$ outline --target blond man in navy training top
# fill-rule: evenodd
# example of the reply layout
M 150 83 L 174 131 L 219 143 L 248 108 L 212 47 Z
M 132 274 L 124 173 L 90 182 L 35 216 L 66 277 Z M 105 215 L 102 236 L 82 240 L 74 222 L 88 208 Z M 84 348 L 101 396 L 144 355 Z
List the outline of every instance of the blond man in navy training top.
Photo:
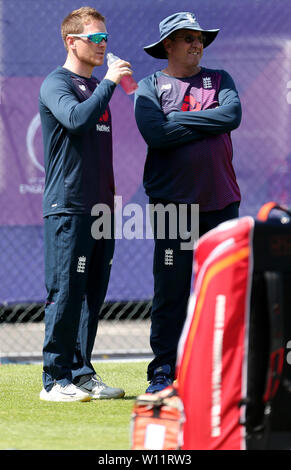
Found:
M 177 207 L 177 228 L 179 224 L 179 206 L 186 204 L 190 222 L 191 204 L 199 204 L 199 236 L 224 221 L 237 217 L 241 197 L 232 162 L 233 158 L 231 132 L 239 126 L 241 119 L 241 104 L 233 79 L 226 71 L 209 69 L 201 66 L 200 62 L 205 48 L 209 46 L 220 30 L 203 30 L 192 12 L 179 12 L 164 19 L 160 24 L 160 40 L 144 48 L 147 53 L 156 58 L 168 60 L 165 68 L 141 80 L 135 98 L 135 114 L 138 127 L 148 147 L 144 173 L 144 188 L 153 207 L 165 209 L 171 203 Z M 193 249 L 181 249 L 181 243 L 185 240 L 177 229 L 178 236 L 172 239 L 169 224 L 165 237 L 159 237 L 154 224 L 155 245 L 154 258 L 154 294 L 151 317 L 151 329 L 150 340 L 154 358 L 148 366 L 149 393 L 157 392 L 173 382 L 175 371 L 177 346 L 185 318 L 191 284 Z M 194 229 L 191 224 L 187 228 L 190 234 Z
M 100 81 L 92 75 L 94 67 L 103 65 L 108 36 L 104 17 L 93 8 L 84 7 L 70 13 L 62 22 L 62 35 L 67 52 L 66 63 L 50 73 L 41 86 L 39 104 L 43 137 L 46 178 L 43 202 L 45 265 L 45 281 L 48 294 L 45 311 L 45 334 L 43 350 L 43 389 L 40 394 L 40 399 L 48 401 L 85 401 L 98 398 L 118 398 L 124 396 L 124 390 L 107 386 L 96 373 L 91 363 L 91 357 L 98 325 L 98 315 L 106 294 L 114 249 L 114 239 L 94 239 L 91 234 L 93 219 L 91 212 L 93 206 L 98 203 L 106 204 L 113 212 L 114 190 L 114 181 L 112 161 L 112 129 L 109 103 L 116 87 L 123 76 L 131 74 L 130 63 L 120 59 L 110 65 L 104 78 Z

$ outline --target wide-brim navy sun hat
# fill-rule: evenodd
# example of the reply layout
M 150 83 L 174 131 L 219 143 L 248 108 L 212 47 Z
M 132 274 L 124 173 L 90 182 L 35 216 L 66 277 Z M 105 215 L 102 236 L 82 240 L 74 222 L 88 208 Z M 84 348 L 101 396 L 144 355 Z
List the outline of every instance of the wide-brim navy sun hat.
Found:
M 179 12 L 167 17 L 159 23 L 160 36 L 160 40 L 150 45 L 144 47 L 145 52 L 146 52 L 153 57 L 160 59 L 167 59 L 166 51 L 165 50 L 162 41 L 172 33 L 175 31 L 182 29 L 187 29 L 191 30 L 200 31 L 203 33 L 204 39 L 203 44 L 204 48 L 208 46 L 213 42 L 217 35 L 219 31 L 219 29 L 204 30 L 199 24 L 194 14 L 189 12 Z

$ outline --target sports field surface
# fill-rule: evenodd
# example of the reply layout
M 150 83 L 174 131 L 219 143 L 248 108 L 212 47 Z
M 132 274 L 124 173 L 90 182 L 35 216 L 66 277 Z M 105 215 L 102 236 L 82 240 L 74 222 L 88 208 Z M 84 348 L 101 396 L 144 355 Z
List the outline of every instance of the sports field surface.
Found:
M 130 423 L 131 415 L 136 396 L 144 392 L 147 385 L 146 378 L 147 361 L 140 362 L 100 362 L 94 364 L 96 372 L 102 377 L 103 381 L 109 385 L 123 388 L 126 392 L 125 397 L 121 399 L 101 400 L 93 400 L 83 403 L 62 403 L 44 402 L 39 399 L 39 393 L 42 387 L 41 377 L 42 371 L 42 364 L 16 364 L 0 365 L 0 450 L 8 449 L 27 450 L 126 450 L 130 449 Z

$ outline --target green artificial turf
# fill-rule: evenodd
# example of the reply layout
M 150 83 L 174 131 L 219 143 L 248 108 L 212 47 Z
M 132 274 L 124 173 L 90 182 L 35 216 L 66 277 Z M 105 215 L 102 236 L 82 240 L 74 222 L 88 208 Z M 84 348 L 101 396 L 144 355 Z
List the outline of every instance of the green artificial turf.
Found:
M 122 387 L 126 392 L 124 399 L 93 400 L 89 402 L 65 403 L 46 402 L 39 400 L 39 393 L 42 387 L 41 377 L 42 371 L 42 366 L 37 364 L 29 365 L 0 365 L 0 449 L 39 450 L 130 450 L 130 425 L 131 415 L 136 396 L 145 392 L 147 362 L 101 362 L 94 365 L 96 371 L 108 385 Z

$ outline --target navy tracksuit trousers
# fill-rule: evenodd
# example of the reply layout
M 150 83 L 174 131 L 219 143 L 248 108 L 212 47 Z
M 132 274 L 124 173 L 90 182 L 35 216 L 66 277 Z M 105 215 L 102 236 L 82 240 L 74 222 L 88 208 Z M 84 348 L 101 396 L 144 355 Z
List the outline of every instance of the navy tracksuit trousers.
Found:
M 154 293 L 151 316 L 150 344 L 155 357 L 148 366 L 147 376 L 150 381 L 154 370 L 158 367 L 167 364 L 171 366 L 171 374 L 174 379 L 178 344 L 187 313 L 187 306 L 191 289 L 193 257 L 193 250 L 181 250 L 181 243 L 186 241 L 179 236 L 179 230 L 177 230 L 178 236 L 172 240 L 169 236 L 169 219 L 166 213 L 166 230 L 164 239 L 157 237 L 156 229 L 154 231 L 155 243 L 153 269 L 154 279 Z M 224 221 L 238 217 L 239 203 L 232 203 L 223 209 L 209 212 L 199 212 L 199 236 L 201 236 Z M 168 202 L 150 199 L 151 205 L 160 204 L 167 206 Z M 187 230 L 191 233 L 191 219 L 189 214 Z M 178 203 L 177 206 L 177 214 L 179 214 Z M 190 204 L 187 212 L 190 214 Z M 176 222 L 179 224 L 179 217 Z
M 56 381 L 64 386 L 69 383 L 77 383 L 82 381 L 81 377 L 96 374 L 90 360 L 97 331 L 99 312 L 104 301 L 108 285 L 114 249 L 114 238 L 95 240 L 91 234 L 91 228 L 94 218 L 87 214 L 79 215 L 70 215 L 62 214 L 47 216 L 44 221 L 45 275 L 45 279 L 47 291 L 47 301 L 45 311 L 45 335 L 43 349 L 43 384 L 48 392 Z

